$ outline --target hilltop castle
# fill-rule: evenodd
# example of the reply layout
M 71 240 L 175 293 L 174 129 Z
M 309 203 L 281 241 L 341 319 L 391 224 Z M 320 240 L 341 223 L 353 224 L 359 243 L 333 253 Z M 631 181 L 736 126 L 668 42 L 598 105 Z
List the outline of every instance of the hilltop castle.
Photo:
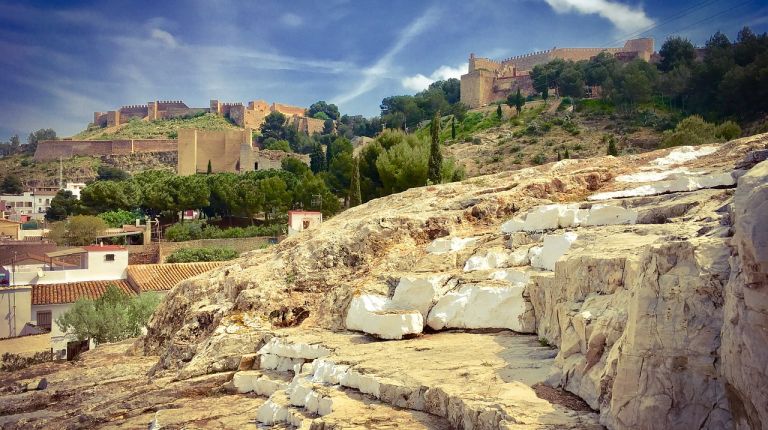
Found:
M 495 101 L 504 99 L 519 87 L 524 94 L 534 94 L 530 73 L 534 66 L 546 63 L 555 59 L 559 59 L 575 61 L 588 60 L 602 52 L 606 52 L 612 54 L 621 61 L 630 61 L 638 58 L 650 62 L 654 47 L 654 41 L 650 38 L 627 40 L 622 48 L 558 48 L 526 54 L 509 58 L 500 62 L 470 54 L 468 73 L 461 76 L 461 102 L 472 108 L 476 108 L 487 105 Z
M 305 108 L 277 103 L 269 104 L 263 100 L 249 101 L 247 107 L 241 103 L 224 103 L 217 100 L 211 100 L 208 108 L 190 108 L 182 101 L 151 101 L 143 105 L 127 105 L 113 111 L 103 112 L 94 112 L 94 118 L 93 123 L 101 127 L 111 127 L 127 123 L 132 119 L 152 120 L 176 118 L 196 115 L 202 113 L 214 113 L 228 118 L 237 125 L 244 128 L 258 129 L 271 112 L 279 112 L 288 117 L 289 124 L 295 126 L 297 130 L 310 134 L 322 131 L 324 124 L 323 120 L 307 117 Z

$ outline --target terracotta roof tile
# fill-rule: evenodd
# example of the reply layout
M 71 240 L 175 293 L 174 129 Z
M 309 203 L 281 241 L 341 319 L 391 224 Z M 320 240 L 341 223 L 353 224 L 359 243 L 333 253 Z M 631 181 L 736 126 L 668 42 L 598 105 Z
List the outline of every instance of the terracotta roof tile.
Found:
M 141 292 L 152 291 L 164 291 L 169 290 L 182 281 L 214 269 L 225 263 L 221 261 L 217 262 L 178 263 L 156 264 L 134 265 L 128 265 L 128 277 L 131 284 Z
M 89 281 L 36 285 L 32 285 L 32 305 L 73 303 L 81 298 L 89 298 L 94 299 L 100 297 L 107 289 L 108 285 L 114 285 L 124 292 L 130 295 L 135 295 L 136 293 L 131 287 L 127 280 L 106 280 L 104 281 Z

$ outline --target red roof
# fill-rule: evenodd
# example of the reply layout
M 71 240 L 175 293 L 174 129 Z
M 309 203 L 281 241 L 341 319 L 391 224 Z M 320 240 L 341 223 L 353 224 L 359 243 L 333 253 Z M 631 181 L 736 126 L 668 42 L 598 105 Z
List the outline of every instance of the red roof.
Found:
M 91 245 L 89 246 L 83 246 L 82 248 L 89 252 L 108 251 L 125 251 L 126 249 L 125 247 L 117 245 Z
M 169 290 L 182 281 L 217 268 L 227 262 L 221 261 L 215 262 L 174 263 L 156 264 L 134 265 L 128 265 L 128 276 L 130 284 L 141 292 L 150 291 L 164 291 Z
M 132 295 L 136 294 L 129 284 L 127 280 L 109 280 L 107 281 L 89 281 L 66 283 L 35 285 L 32 286 L 32 305 L 62 304 L 69 303 L 73 303 L 81 298 L 89 298 L 94 299 L 100 297 L 107 289 L 108 285 L 114 285 L 127 294 Z

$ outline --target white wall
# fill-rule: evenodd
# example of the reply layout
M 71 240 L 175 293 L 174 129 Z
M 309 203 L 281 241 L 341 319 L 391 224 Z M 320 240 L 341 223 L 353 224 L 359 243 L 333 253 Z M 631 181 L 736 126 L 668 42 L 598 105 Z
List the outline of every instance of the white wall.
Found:
M 26 323 L 30 321 L 31 294 L 32 286 L 18 286 L 16 287 L 6 287 L 0 288 L 0 338 L 4 338 L 18 335 L 21 331 Z
M 58 304 L 36 305 L 31 305 L 31 315 L 33 323 L 37 325 L 37 311 L 51 311 L 51 346 L 56 354 L 63 350 L 65 355 L 66 353 L 67 342 L 76 340 L 75 336 L 61 331 L 56 322 L 57 318 L 63 314 L 73 306 L 73 303 L 69 303 L 65 304 Z
M 42 270 L 43 264 L 33 265 L 17 266 L 16 271 L 11 273 L 11 285 L 49 284 L 86 281 L 127 279 L 128 254 L 127 250 L 116 251 L 89 251 L 87 257 L 87 267 L 83 269 L 51 270 Z M 116 260 L 110 261 L 105 260 L 107 254 L 114 254 Z
M 304 225 L 304 221 L 308 220 L 310 224 L 308 228 L 314 227 L 322 223 L 322 214 L 318 213 L 317 214 L 311 213 L 293 213 L 289 215 L 289 220 L 288 233 L 289 235 L 297 233 L 305 230 Z

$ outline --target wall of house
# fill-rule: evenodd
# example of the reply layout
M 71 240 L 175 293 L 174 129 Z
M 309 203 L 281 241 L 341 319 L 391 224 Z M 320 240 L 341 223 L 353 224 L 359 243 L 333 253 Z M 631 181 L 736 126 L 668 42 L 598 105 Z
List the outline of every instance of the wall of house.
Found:
M 5 352 L 10 352 L 14 354 L 25 356 L 31 356 L 39 352 L 47 351 L 51 349 L 51 333 L 42 333 L 44 334 L 31 335 L 4 339 L 0 339 L 0 351 Z
M 56 304 L 34 305 L 31 306 L 31 315 L 33 324 L 37 324 L 37 313 L 40 312 L 51 311 L 51 327 L 49 347 L 54 349 L 54 355 L 61 355 L 62 349 L 66 355 L 67 342 L 76 340 L 75 336 L 61 331 L 56 322 L 56 320 L 73 306 L 73 303 L 67 303 L 65 304 Z
M 18 240 L 21 232 L 20 225 L 19 223 L 4 220 L 0 220 L 0 237 L 9 237 Z
M 296 234 L 306 229 L 314 227 L 322 223 L 322 213 L 306 212 L 289 212 L 289 216 L 288 235 Z M 309 226 L 305 229 L 304 225 L 305 220 L 309 222 Z
M 44 264 L 24 266 L 17 266 L 12 281 L 14 285 L 50 284 L 99 280 L 114 280 L 125 279 L 127 275 L 128 251 L 117 251 L 87 252 L 87 267 L 80 269 L 52 270 L 44 270 Z M 115 261 L 110 262 L 105 260 L 105 254 L 115 254 Z
M 25 324 L 31 320 L 30 308 L 32 286 L 16 286 L 14 287 L 0 287 L 0 338 L 4 338 L 16 336 L 20 333 Z

